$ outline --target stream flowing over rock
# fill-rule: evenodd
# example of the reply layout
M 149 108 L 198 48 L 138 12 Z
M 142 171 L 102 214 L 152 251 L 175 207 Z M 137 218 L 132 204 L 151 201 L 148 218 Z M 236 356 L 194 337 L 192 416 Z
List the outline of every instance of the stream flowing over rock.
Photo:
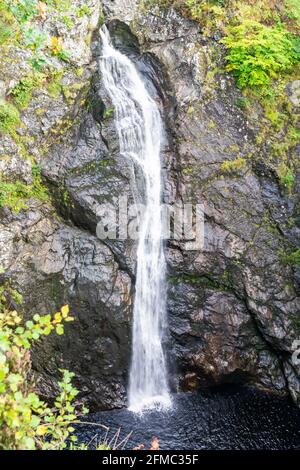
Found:
M 51 203 L 32 200 L 17 214 L 6 207 L 0 208 L 0 264 L 6 271 L 1 275 L 22 293 L 27 314 L 54 312 L 67 303 L 76 320 L 66 327 L 64 336 L 45 338 L 33 352 L 33 365 L 38 386 L 43 396 L 51 399 L 57 391 L 57 370 L 62 367 L 74 371 L 81 398 L 94 410 L 110 409 L 125 406 L 131 348 L 132 307 L 134 294 L 136 242 L 128 240 L 98 240 L 96 233 L 100 204 L 116 206 L 120 195 L 127 195 L 131 203 L 134 197 L 130 187 L 131 168 L 127 160 L 119 155 L 118 139 L 111 102 L 103 86 L 97 65 L 101 52 L 99 16 L 103 14 L 115 47 L 131 58 L 143 78 L 148 92 L 158 104 L 166 127 L 166 136 L 163 148 L 163 199 L 166 204 L 178 201 L 203 204 L 205 215 L 205 241 L 203 251 L 186 251 L 181 241 L 169 241 L 166 248 L 168 276 L 168 294 L 167 305 L 169 326 L 168 351 L 172 390 L 190 390 L 223 383 L 249 383 L 281 395 L 289 394 L 300 404 L 300 366 L 292 362 L 293 341 L 300 338 L 300 271 L 283 262 L 281 254 L 287 240 L 297 246 L 300 240 L 299 178 L 293 195 L 284 194 L 273 171 L 264 160 L 266 146 L 256 143 L 258 108 L 251 117 L 235 104 L 240 94 L 230 76 L 210 73 L 219 44 L 203 36 L 198 24 L 183 17 L 173 9 L 141 8 L 134 1 L 104 0 L 102 14 L 100 2 L 94 0 L 90 24 L 85 18 L 81 19 L 81 39 L 69 47 L 77 51 L 72 60 L 82 69 L 80 74 L 67 73 L 64 79 L 72 93 L 52 97 L 41 89 L 37 91 L 24 115 L 26 127 L 21 131 L 28 135 L 44 181 L 51 193 Z M 28 182 L 31 177 L 31 161 L 17 155 L 13 139 L 0 135 L 0 175 Z M 252 154 L 244 166 L 232 172 L 221 172 L 222 162 Z M 1 79 L 7 91 L 17 72 L 4 68 Z M 89 33 L 90 47 L 84 39 Z M 16 59 L 21 63 L 26 60 L 21 56 Z M 289 227 L 290 218 L 296 222 Z

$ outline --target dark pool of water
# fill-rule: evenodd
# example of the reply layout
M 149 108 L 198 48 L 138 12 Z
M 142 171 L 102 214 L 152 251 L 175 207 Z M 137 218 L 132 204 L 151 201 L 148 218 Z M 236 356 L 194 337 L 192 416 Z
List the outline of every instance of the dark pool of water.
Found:
M 90 414 L 86 420 L 103 424 L 109 427 L 107 439 L 111 440 L 120 427 L 118 439 L 119 444 L 131 431 L 132 433 L 125 445 L 121 444 L 120 448 L 131 449 L 141 443 L 145 444 L 145 448 L 149 448 L 149 443 L 154 435 L 160 440 L 160 449 L 177 450 L 190 450 L 213 449 L 223 450 L 230 449 L 240 450 L 247 449 L 300 449 L 300 410 L 294 406 L 289 398 L 282 398 L 258 391 L 251 387 L 230 387 L 192 393 L 181 393 L 173 396 L 174 406 L 172 410 L 168 412 L 149 411 L 140 416 L 134 414 L 126 409 Z M 79 425 L 77 432 L 80 441 L 95 443 L 106 437 L 106 431 L 93 425 Z

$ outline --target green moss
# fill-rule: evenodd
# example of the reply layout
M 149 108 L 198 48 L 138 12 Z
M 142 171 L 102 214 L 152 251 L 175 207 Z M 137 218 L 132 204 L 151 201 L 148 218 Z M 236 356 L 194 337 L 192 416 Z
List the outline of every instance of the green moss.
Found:
M 277 134 L 273 135 L 270 129 L 266 128 L 262 130 L 266 131 L 261 133 L 262 140 L 262 144 L 266 139 L 266 135 L 270 141 L 269 148 L 269 156 L 270 160 L 274 160 L 277 164 L 279 177 L 281 173 L 285 173 L 284 167 L 288 166 L 292 164 L 297 164 L 297 153 L 295 150 L 298 143 L 300 139 L 300 133 L 298 129 L 293 126 L 286 125 L 285 130 L 285 135 L 280 139 L 278 139 Z M 286 116 L 291 121 L 294 114 L 287 113 Z
M 16 132 L 16 128 L 21 122 L 19 112 L 16 107 L 12 104 L 4 101 L 0 102 L 0 131 L 7 133 L 13 136 L 14 136 Z
M 245 168 L 246 164 L 246 160 L 244 158 L 240 157 L 237 158 L 233 160 L 226 160 L 222 162 L 221 167 L 221 171 L 226 172 L 234 172 L 239 171 Z
M 0 46 L 7 42 L 13 35 L 13 28 L 1 20 L 1 17 L 0 20 Z
M 9 4 L 7 0 L 0 0 L 0 20 L 9 25 L 13 25 L 15 22 L 15 17 L 10 10 Z
M 23 301 L 23 297 L 21 293 L 20 293 L 15 289 L 10 289 L 10 295 L 16 304 L 21 305 L 22 305 Z
M 171 284 L 175 284 L 175 285 L 183 282 L 185 283 L 194 284 L 198 284 L 202 281 L 201 280 L 200 276 L 194 274 L 185 273 L 178 275 L 169 277 L 169 281 Z
M 250 102 L 248 98 L 243 96 L 242 97 L 238 97 L 235 102 L 236 106 L 237 106 L 242 109 L 245 109 L 249 107 L 250 106 Z
M 277 106 L 272 103 L 271 107 L 269 103 L 264 107 L 265 115 L 271 122 L 271 123 L 276 130 L 279 130 L 284 124 L 286 117 L 286 115 L 280 112 L 277 108 Z
M 105 109 L 103 113 L 103 117 L 104 119 L 108 119 L 114 115 L 114 109 L 113 107 L 109 107 Z
M 186 167 L 182 169 L 182 173 L 185 175 L 187 175 L 192 174 L 194 170 L 193 169 L 192 167 Z
M 62 93 L 63 89 L 61 82 L 62 78 L 64 74 L 64 69 L 60 70 L 52 69 L 49 75 L 48 80 L 49 80 L 48 84 L 47 89 L 50 95 L 54 98 L 56 98 Z
M 207 0 L 200 2 L 197 0 L 186 0 L 183 2 L 183 10 L 193 19 L 199 22 L 203 30 L 204 35 L 208 36 L 212 34 L 221 27 L 223 21 L 225 17 L 225 10 L 223 7 L 223 1 L 213 0 Z
M 35 113 L 37 116 L 41 116 L 45 114 L 46 113 L 46 109 L 42 108 L 37 108 L 39 109 L 36 109 Z
M 300 266 L 300 248 L 296 250 L 289 253 L 286 253 L 281 251 L 280 254 L 281 259 L 286 263 L 295 266 Z
M 91 173 L 95 173 L 99 172 L 100 169 L 104 169 L 107 168 L 113 164 L 112 158 L 106 157 L 101 157 L 103 158 L 99 159 L 89 162 L 83 166 L 77 167 L 79 168 L 74 168 L 71 172 L 72 175 L 83 175 Z
M 21 306 L 23 302 L 23 296 L 17 290 L 13 288 L 11 284 L 11 280 L 4 280 L 4 281 L 0 286 L 0 311 L 3 311 L 7 304 L 12 302 L 10 301 L 12 301 L 19 306 Z M 5 272 L 5 270 L 2 271 Z
M 13 182 L 0 182 L 0 207 L 9 207 L 14 212 L 18 212 L 22 209 L 27 209 L 27 205 L 26 203 L 30 198 L 34 198 L 43 201 L 48 201 L 48 195 L 47 188 L 43 185 L 41 181 L 40 172 L 37 167 L 33 167 L 33 184 L 27 184 L 22 181 L 18 180 Z
M 226 148 L 226 152 L 234 153 L 238 153 L 240 149 L 238 145 L 236 144 L 232 144 L 227 147 Z
M 77 98 L 79 94 L 80 91 L 85 87 L 85 83 L 81 81 L 79 82 L 73 83 L 69 85 L 64 85 L 62 86 L 62 90 L 64 97 L 68 103 L 72 104 Z
M 201 286 L 211 288 L 216 290 L 225 291 L 230 290 L 232 286 L 228 281 L 227 277 L 220 279 L 220 281 L 215 280 L 207 276 L 201 276 L 194 274 L 187 273 L 183 273 L 175 276 L 170 276 L 169 279 L 170 284 L 176 285 L 181 283 L 192 284 L 190 285 Z
M 69 193 L 66 188 L 62 193 L 62 200 L 63 204 L 67 207 L 69 205 L 70 199 Z
M 45 75 L 41 73 L 37 72 L 32 72 L 20 80 L 16 86 L 15 86 L 11 92 L 13 99 L 14 103 L 21 109 L 26 108 L 29 104 L 32 98 L 32 94 L 35 89 L 41 87 L 45 80 Z
M 84 72 L 84 68 L 82 67 L 78 67 L 75 69 L 75 73 L 77 77 L 81 77 L 82 76 Z
M 103 26 L 105 22 L 105 18 L 103 14 L 101 13 L 100 13 L 98 22 L 99 26 L 99 27 Z
M 289 18 L 294 19 L 299 29 L 300 25 L 300 5 L 299 0 L 285 0 L 284 4 L 285 3 L 287 15 Z
M 295 183 L 295 176 L 293 170 L 284 163 L 281 163 L 278 168 L 277 171 L 281 185 L 290 193 L 291 193 Z

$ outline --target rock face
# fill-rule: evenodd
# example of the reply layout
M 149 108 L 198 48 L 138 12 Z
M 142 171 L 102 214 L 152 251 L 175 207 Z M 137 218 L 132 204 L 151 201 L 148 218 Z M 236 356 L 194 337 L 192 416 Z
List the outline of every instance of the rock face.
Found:
M 287 242 L 298 245 L 300 236 L 297 192 L 293 195 L 283 194 L 273 172 L 264 161 L 264 148 L 256 143 L 255 119 L 250 119 L 236 104 L 239 94 L 231 79 L 211 72 L 216 44 L 203 38 L 197 24 L 183 18 L 173 10 L 163 12 L 156 8 L 148 12 L 140 9 L 132 2 L 132 9 L 124 8 L 121 1 L 103 1 L 104 14 L 115 44 L 135 62 L 154 98 L 160 103 L 166 126 L 166 140 L 163 153 L 164 185 L 164 202 L 180 201 L 203 205 L 205 216 L 205 240 L 203 250 L 186 251 L 183 242 L 171 240 L 167 245 L 169 276 L 168 308 L 170 332 L 168 346 L 173 389 L 189 390 L 199 386 L 229 382 L 250 382 L 273 392 L 290 393 L 296 401 L 300 396 L 300 368 L 291 360 L 293 340 L 300 338 L 299 273 L 283 262 L 281 254 Z M 103 89 L 97 66 L 101 50 L 96 30 L 89 55 L 85 50 L 77 61 L 88 64 L 72 101 L 60 103 L 48 97 L 44 104 L 46 116 L 36 124 L 35 101 L 25 113 L 26 120 L 46 149 L 39 158 L 43 178 L 51 193 L 52 205 L 30 200 L 27 209 L 16 214 L 6 208 L 1 208 L 0 263 L 6 270 L 6 275 L 23 295 L 27 313 L 51 312 L 68 303 L 77 320 L 67 328 L 64 336 L 43 341 L 34 352 L 33 358 L 40 391 L 47 397 L 52 397 L 56 387 L 57 369 L 63 367 L 74 371 L 84 400 L 95 410 L 124 406 L 126 402 L 126 387 L 130 357 L 131 308 L 134 292 L 134 262 L 135 244 L 128 241 L 99 240 L 95 235 L 102 204 L 115 208 L 121 194 L 132 200 L 130 185 L 131 164 L 120 157 L 111 104 Z M 5 160 L 0 160 L 0 171 L 30 182 L 31 173 L 26 159 L 18 162 L 11 142 L 6 143 Z M 243 165 L 228 168 L 224 163 L 242 157 Z
M 124 384 L 126 380 L 129 354 L 130 300 L 131 281 L 128 275 L 118 267 L 110 250 L 100 242 L 95 236 L 56 220 L 54 213 L 48 209 L 32 203 L 29 210 L 12 219 L 9 214 L 3 217 L 1 228 L 2 261 L 9 263 L 9 271 L 15 284 L 23 294 L 28 312 L 53 312 L 62 304 L 69 304 L 76 317 L 76 321 L 68 326 L 62 341 L 54 336 L 42 342 L 33 353 L 33 360 L 38 385 L 42 394 L 49 398 L 56 389 L 56 375 L 59 368 L 68 368 L 76 371 L 76 381 L 82 392 L 82 396 L 95 408 L 100 401 L 104 407 L 112 403 L 116 406 L 122 406 L 125 393 Z

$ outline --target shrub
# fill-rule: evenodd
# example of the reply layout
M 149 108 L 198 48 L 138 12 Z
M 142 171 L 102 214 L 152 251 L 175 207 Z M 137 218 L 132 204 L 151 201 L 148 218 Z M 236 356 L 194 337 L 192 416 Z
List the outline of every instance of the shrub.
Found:
M 227 48 L 227 70 L 232 72 L 237 78 L 237 83 L 239 87 L 243 88 L 248 86 L 253 87 L 268 87 L 273 78 L 278 78 L 279 74 L 285 72 L 289 71 L 299 58 L 299 54 L 296 50 L 295 42 L 290 34 L 280 25 L 275 27 L 267 26 L 255 21 L 250 20 L 246 20 L 237 26 L 232 26 L 228 27 L 227 34 L 221 41 Z
M 74 320 L 69 314 L 69 307 L 65 306 L 53 316 L 49 315 L 41 316 L 37 314 L 23 325 L 21 316 L 13 309 L 12 305 L 21 302 L 19 298 L 7 283 L 0 287 L 0 424 L 1 428 L 0 439 L 0 449 L 5 450 L 51 450 L 62 449 L 67 446 L 67 440 L 75 443 L 76 437 L 71 435 L 74 430 L 72 425 L 78 418 L 78 414 L 87 412 L 84 408 L 76 409 L 73 402 L 78 392 L 72 385 L 73 374 L 65 370 L 61 370 L 62 379 L 59 383 L 60 393 L 57 397 L 52 408 L 39 398 L 34 389 L 33 377 L 30 371 L 30 348 L 32 344 L 53 331 L 60 335 L 64 332 L 63 322 L 68 322 Z

